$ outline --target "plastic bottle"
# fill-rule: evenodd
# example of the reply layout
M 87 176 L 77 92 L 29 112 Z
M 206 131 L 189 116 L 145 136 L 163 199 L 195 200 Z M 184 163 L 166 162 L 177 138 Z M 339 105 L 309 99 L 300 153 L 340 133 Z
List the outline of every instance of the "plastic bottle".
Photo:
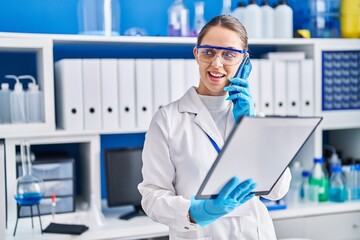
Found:
M 261 11 L 262 15 L 262 20 L 263 34 L 263 38 L 274 38 L 274 10 L 273 8 L 269 6 L 269 2 L 267 1 L 262 1 Z
M 0 95 L 0 124 L 3 124 L 10 123 L 10 95 L 9 84 L 7 83 L 3 83 L 1 84 Z
M 18 77 L 13 75 L 6 75 L 5 77 L 7 78 L 14 79 L 16 82 L 14 86 L 14 90 L 10 93 L 10 115 L 11 123 L 26 123 L 25 104 L 25 96 L 22 85 L 19 81 Z
M 79 0 L 78 5 L 78 12 L 79 32 L 80 34 L 97 35 L 106 35 L 104 36 L 120 35 L 120 4 L 119 0 Z
M 195 12 L 194 25 L 194 29 L 193 33 L 194 36 L 198 36 L 198 35 L 203 27 L 206 23 L 205 19 L 204 18 L 204 4 L 206 4 L 202 1 L 199 1 L 194 3 L 195 7 Z
M 244 24 L 246 28 L 249 38 L 262 38 L 262 33 L 263 29 L 262 24 L 262 19 L 261 10 L 259 6 L 257 5 L 256 0 L 250 0 L 248 5 L 245 7 L 245 11 Z
M 297 207 L 300 202 L 300 196 L 302 180 L 301 172 L 302 172 L 301 166 L 300 162 L 296 161 L 297 162 L 294 162 L 290 168 L 291 173 L 292 177 L 289 190 L 287 194 L 286 195 L 286 203 L 291 207 Z
M 310 186 L 309 184 L 310 172 L 306 170 L 303 170 L 302 173 L 302 179 L 300 193 L 300 197 L 302 202 L 306 204 L 311 202 L 310 193 Z
M 230 15 L 231 13 L 231 0 L 223 0 L 223 5 L 221 14 Z
M 169 7 L 168 12 L 168 35 L 171 36 L 185 36 L 183 37 L 189 36 L 189 12 L 187 8 L 184 5 L 182 0 L 174 0 L 173 4 Z
M 28 89 L 25 93 L 25 110 L 27 122 L 30 123 L 43 122 L 44 120 L 43 107 L 43 94 L 39 89 L 39 85 L 36 84 L 36 82 L 35 78 L 29 75 L 25 75 L 21 76 L 18 76 L 19 80 L 28 79 L 29 79 L 33 82 L 29 82 Z
M 360 164 L 354 164 L 350 165 L 350 171 L 347 185 L 348 189 L 348 199 L 352 201 L 356 200 L 360 200 Z
M 324 158 L 315 158 L 314 161 L 314 165 L 311 172 L 311 176 L 309 182 L 312 189 L 317 189 L 317 196 L 318 202 L 324 202 L 328 200 L 328 191 L 329 183 L 328 176 L 324 168 Z M 316 199 L 316 196 L 312 196 L 315 197 Z
M 333 165 L 331 169 L 332 171 L 331 177 L 330 180 L 329 197 L 329 201 L 336 202 L 342 202 L 346 201 L 347 198 L 346 185 L 344 177 L 342 175 L 342 170 L 341 165 Z
M 237 7 L 238 8 L 236 8 L 232 11 L 231 15 L 237 18 L 240 22 L 240 23 L 244 24 L 245 20 L 244 21 L 245 17 L 245 6 L 246 6 L 244 2 L 238 2 Z
M 274 34 L 275 38 L 292 38 L 293 36 L 293 12 L 291 8 L 287 5 L 286 4 L 286 0 L 280 0 L 279 3 L 274 10 L 274 26 L 275 32 Z

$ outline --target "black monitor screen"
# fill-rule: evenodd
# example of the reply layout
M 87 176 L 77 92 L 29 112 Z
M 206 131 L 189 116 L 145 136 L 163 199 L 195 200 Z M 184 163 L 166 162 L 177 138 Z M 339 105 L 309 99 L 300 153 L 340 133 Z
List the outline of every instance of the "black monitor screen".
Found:
M 142 181 L 142 175 L 141 171 L 142 167 L 142 148 L 121 148 L 119 149 L 111 149 L 105 150 L 105 165 L 106 183 L 107 203 L 109 207 L 113 207 L 127 205 L 133 205 L 137 212 L 135 215 L 139 215 L 139 211 L 141 211 L 141 196 L 137 188 L 138 184 Z

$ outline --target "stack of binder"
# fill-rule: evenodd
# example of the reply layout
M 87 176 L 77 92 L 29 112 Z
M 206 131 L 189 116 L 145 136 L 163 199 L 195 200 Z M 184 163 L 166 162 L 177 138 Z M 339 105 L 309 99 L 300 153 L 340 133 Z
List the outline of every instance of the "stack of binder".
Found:
M 57 127 L 62 129 L 76 131 L 88 130 L 101 131 L 115 131 L 121 129 L 130 130 L 147 130 L 154 113 L 167 104 L 178 99 L 192 86 L 197 86 L 199 81 L 198 67 L 194 59 L 63 59 L 55 63 L 56 97 L 56 111 Z
M 310 116 L 314 115 L 314 89 L 315 85 L 314 80 L 314 63 L 312 59 L 305 59 L 305 54 L 302 52 L 281 52 L 277 53 L 270 53 L 266 55 L 267 59 L 252 59 L 252 70 L 250 74 L 249 81 L 250 90 L 254 99 L 255 105 L 258 112 L 262 112 L 266 115 L 282 115 L 305 116 Z

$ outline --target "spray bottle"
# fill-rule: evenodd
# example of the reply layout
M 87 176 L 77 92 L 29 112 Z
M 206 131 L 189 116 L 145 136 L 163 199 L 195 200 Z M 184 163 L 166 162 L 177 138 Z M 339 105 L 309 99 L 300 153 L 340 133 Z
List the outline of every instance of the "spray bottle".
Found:
M 19 80 L 28 79 L 32 80 L 31 81 L 28 86 L 28 91 L 25 92 L 25 109 L 27 121 L 30 123 L 42 122 L 44 121 L 43 106 L 43 94 L 39 89 L 39 85 L 36 84 L 36 81 L 34 77 L 30 75 L 25 75 L 21 76 L 18 76 Z
M 10 79 L 14 79 L 16 82 L 14 86 L 14 90 L 10 93 L 10 118 L 12 123 L 26 123 L 25 104 L 25 93 L 24 95 L 23 87 L 19 80 L 17 76 L 13 75 L 6 75 L 5 77 Z

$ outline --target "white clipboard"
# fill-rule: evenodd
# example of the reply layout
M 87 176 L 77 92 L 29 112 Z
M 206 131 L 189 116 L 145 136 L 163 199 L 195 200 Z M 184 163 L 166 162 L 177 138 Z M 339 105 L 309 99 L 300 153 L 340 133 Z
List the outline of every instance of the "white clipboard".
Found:
M 287 167 L 311 135 L 322 120 L 322 117 L 291 117 L 269 116 L 267 117 L 242 117 L 233 129 L 215 161 L 204 180 L 195 198 L 198 199 L 212 199 L 217 197 L 217 195 L 222 188 L 232 177 L 237 176 L 242 181 L 252 178 L 257 185 L 253 192 L 257 195 L 266 195 L 270 192 Z

